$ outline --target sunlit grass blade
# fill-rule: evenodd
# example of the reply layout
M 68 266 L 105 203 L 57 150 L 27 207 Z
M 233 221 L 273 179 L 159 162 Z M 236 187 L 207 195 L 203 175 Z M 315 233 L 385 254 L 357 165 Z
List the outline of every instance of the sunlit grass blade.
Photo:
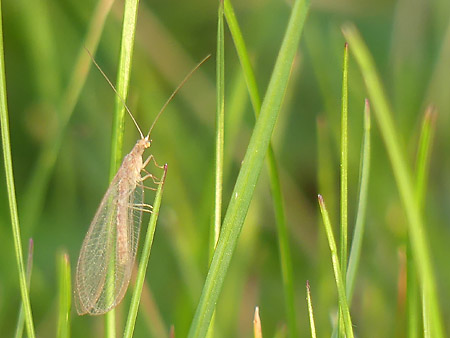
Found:
M 224 78 L 225 74 L 224 57 L 224 43 L 223 0 L 219 2 L 218 12 L 217 33 L 216 66 L 216 109 L 215 132 L 215 157 L 214 166 L 215 170 L 214 175 L 214 201 L 213 220 L 210 239 L 209 261 L 211 261 L 219 238 L 222 216 L 223 177 L 224 159 L 224 106 L 225 101 L 224 94 Z M 214 337 L 214 331 L 215 315 L 214 313 L 208 332 L 207 337 Z
M 26 276 L 27 288 L 29 291 L 30 287 L 31 277 L 32 272 L 33 258 L 33 251 L 34 247 L 32 238 L 29 240 L 28 255 L 26 270 Z M 17 325 L 15 335 L 16 338 L 21 338 L 23 334 L 24 322 L 24 313 L 23 304 L 21 304 L 19 312 L 18 322 Z
M 253 328 L 254 338 L 262 338 L 262 334 L 261 321 L 259 313 L 259 307 L 257 306 L 256 305 L 255 310 L 253 324 Z
M 2 142 L 2 146 L 5 170 L 6 183 L 11 220 L 12 231 L 13 237 L 16 261 L 18 271 L 19 283 L 23 307 L 24 307 L 26 330 L 29 338 L 34 338 L 35 334 L 30 302 L 27 286 L 26 274 L 23 259 L 23 254 L 18 213 L 17 209 L 16 194 L 15 190 L 10 138 L 7 99 L 4 53 L 3 38 L 3 24 L 2 19 L 1 0 L 0 2 L 0 123 Z
M 294 287 L 290 248 L 282 195 L 278 169 L 272 145 L 269 143 L 267 154 L 267 164 L 269 173 L 271 190 L 275 212 L 278 235 L 280 258 L 287 315 L 290 336 L 295 337 L 297 333 Z M 243 37 L 232 6 L 230 0 L 224 0 L 224 9 L 226 18 L 242 68 L 249 93 L 250 98 L 256 118 L 258 118 L 261 107 L 261 101 L 254 73 Z M 309 5 L 309 0 L 303 3 L 303 22 L 299 25 L 302 27 L 308 11 Z
M 223 1 L 219 1 L 218 18 L 217 46 L 216 63 L 216 85 L 217 91 L 216 96 L 217 104 L 216 108 L 215 153 L 215 162 L 214 209 L 213 234 L 210 245 L 210 258 L 211 258 L 218 241 L 221 223 L 222 201 L 223 177 L 224 145 L 224 89 L 225 85 L 224 80 L 224 74 L 225 70 L 224 63 L 224 35 L 223 12 Z
M 344 326 L 345 333 L 347 338 L 354 338 L 352 324 L 347 300 L 345 288 L 341 271 L 340 266 L 337 250 L 332 228 L 327 210 L 323 199 L 321 195 L 318 195 L 319 204 L 327 237 L 331 253 L 332 262 L 338 294 L 339 306 L 341 310 L 342 318 Z
M 346 291 L 348 303 L 351 304 L 354 288 L 361 252 L 363 237 L 365 226 L 365 219 L 368 197 L 368 188 L 369 182 L 371 150 L 370 141 L 370 109 L 369 102 L 366 98 L 364 110 L 364 128 L 360 170 L 358 203 L 355 226 L 351 247 L 347 272 Z
M 189 331 L 189 337 L 202 337 L 206 334 L 224 279 L 250 204 L 256 184 L 269 143 L 272 132 L 277 118 L 289 78 L 291 66 L 296 52 L 309 2 L 296 1 L 293 7 L 287 30 L 284 37 L 263 104 L 249 143 L 223 223 L 221 233 L 194 318 Z
M 110 181 L 114 177 L 122 161 L 122 151 L 124 127 L 125 107 L 123 102 L 127 100 L 134 44 L 139 0 L 125 0 L 122 28 L 122 32 L 120 52 L 120 57 L 117 74 L 116 86 L 117 94 L 115 100 L 115 109 L 113 119 L 111 146 L 110 173 Z M 105 328 L 107 337 L 112 338 L 116 336 L 115 319 L 115 309 L 113 309 L 106 314 Z
M 58 321 L 57 338 L 70 338 L 70 332 L 71 322 L 70 318 L 71 306 L 72 293 L 71 276 L 71 270 L 69 257 L 67 253 L 62 253 L 58 258 L 59 291 L 59 312 Z
M 348 237 L 348 44 L 345 42 L 343 62 L 342 85 L 341 110 L 341 123 L 340 146 L 340 217 L 340 258 L 344 289 L 346 286 L 347 257 Z M 339 337 L 343 337 L 341 314 L 343 309 L 340 309 L 338 318 L 338 329 Z
M 312 338 L 316 338 L 316 333 L 314 317 L 312 302 L 311 297 L 311 293 L 309 281 L 306 282 L 307 301 L 308 311 L 310 326 L 311 332 L 311 336 Z
M 84 43 L 80 48 L 76 62 L 72 72 L 66 89 L 57 108 L 59 113 L 59 124 L 55 134 L 44 145 L 38 157 L 36 165 L 31 175 L 30 182 L 24 196 L 23 211 L 23 222 L 25 231 L 29 232 L 40 215 L 44 200 L 45 192 L 56 162 L 68 124 L 85 82 L 91 65 L 91 60 L 85 48 L 94 54 L 97 48 L 106 18 L 112 6 L 113 0 L 100 0 L 93 15 Z
M 153 206 L 153 210 L 150 218 L 142 251 L 136 279 L 136 283 L 133 292 L 127 320 L 124 332 L 124 337 L 129 338 L 133 336 L 137 314 L 139 308 L 139 304 L 143 287 L 152 245 L 161 203 L 164 183 L 167 172 L 167 164 L 164 169 L 164 172 L 157 190 Z
M 432 265 L 428 242 L 420 210 L 416 200 L 411 171 L 406 161 L 405 152 L 401 147 L 394 123 L 392 112 L 386 97 L 376 70 L 373 59 L 356 28 L 352 25 L 343 26 L 343 31 L 362 73 L 376 118 L 390 159 L 394 175 L 408 222 L 408 228 L 413 254 L 415 260 L 421 287 L 430 307 L 432 323 L 432 336 L 438 338 L 443 337 L 443 329 L 437 296 L 435 277 Z
M 429 106 L 426 111 L 421 126 L 416 159 L 415 176 L 415 189 L 418 207 L 422 210 L 424 209 L 424 203 L 425 199 L 431 148 L 435 129 L 435 124 L 436 114 L 433 107 Z M 414 265 L 410 242 L 408 240 L 407 248 L 407 322 L 408 337 L 414 338 L 418 336 L 420 317 L 419 302 L 418 298 L 419 290 L 417 282 L 417 271 Z M 429 317 L 426 299 L 423 299 L 423 311 L 422 315 L 423 319 L 424 333 L 424 337 L 430 337 L 429 322 Z

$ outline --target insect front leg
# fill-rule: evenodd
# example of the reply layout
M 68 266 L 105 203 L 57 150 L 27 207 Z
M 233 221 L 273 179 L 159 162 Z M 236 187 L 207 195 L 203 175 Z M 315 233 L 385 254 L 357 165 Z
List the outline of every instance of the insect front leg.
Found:
M 152 155 L 151 155 L 144 161 L 143 166 L 144 169 L 152 159 L 153 163 L 154 161 L 155 166 L 161 169 L 164 169 L 164 166 L 159 165 L 156 161 L 154 156 Z

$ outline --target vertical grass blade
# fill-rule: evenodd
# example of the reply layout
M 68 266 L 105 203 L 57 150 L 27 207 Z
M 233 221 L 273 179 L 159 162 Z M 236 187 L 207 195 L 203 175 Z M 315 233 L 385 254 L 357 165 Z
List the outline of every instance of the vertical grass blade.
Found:
M 225 71 L 224 62 L 224 45 L 223 0 L 219 1 L 218 13 L 217 30 L 216 73 L 216 103 L 215 138 L 215 160 L 214 165 L 215 169 L 214 178 L 214 199 L 213 222 L 211 231 L 210 242 L 209 261 L 211 261 L 220 235 L 222 204 L 223 187 L 224 149 L 224 99 L 224 75 Z M 214 329 L 215 315 L 214 313 L 208 332 L 207 337 L 214 337 Z
M 321 195 L 318 195 L 319 204 L 327 237 L 331 253 L 332 262 L 338 294 L 339 302 L 339 306 L 341 310 L 342 318 L 344 325 L 345 333 L 347 338 L 354 338 L 351 319 L 349 311 L 348 303 L 346 297 L 346 292 L 340 267 L 336 244 L 335 242 L 332 228 L 328 214 L 324 201 Z
M 206 334 L 225 276 L 249 207 L 270 139 L 282 102 L 290 74 L 290 70 L 300 37 L 307 10 L 308 2 L 297 0 L 293 7 L 287 30 L 285 34 L 263 104 L 249 143 L 224 220 L 220 236 L 193 321 L 189 333 L 189 337 L 202 337 Z
M 436 114 L 433 107 L 429 106 L 426 111 L 422 122 L 417 152 L 415 172 L 415 190 L 417 203 L 420 210 L 424 210 L 424 203 L 425 199 L 429 165 L 432 142 L 435 129 L 435 120 Z M 407 324 L 408 336 L 413 338 L 418 336 L 420 315 L 418 298 L 419 290 L 417 282 L 417 272 L 414 265 L 410 241 L 408 241 L 407 246 Z M 430 321 L 426 299 L 423 299 L 423 320 L 424 334 L 425 338 L 429 338 L 431 333 L 429 329 Z
M 341 127 L 341 148 L 340 169 L 341 167 L 340 176 L 341 180 L 340 185 L 340 251 L 341 271 L 343 275 L 343 282 L 345 288 L 345 276 L 347 268 L 348 223 L 348 45 L 346 42 L 344 49 L 343 71 L 342 88 Z
M 3 38 L 3 28 L 1 2 L 0 0 L 0 124 L 2 139 L 2 145 L 5 170 L 6 182 L 12 229 L 17 267 L 18 271 L 19 283 L 25 315 L 25 321 L 28 337 L 33 338 L 35 337 L 34 327 L 27 285 L 25 269 L 23 259 L 23 255 L 17 206 L 13 171 L 9 127 L 6 88 L 5 68 Z
M 55 165 L 58 154 L 61 147 L 66 129 L 88 74 L 91 65 L 91 61 L 89 56 L 85 49 L 86 47 L 91 53 L 95 54 L 106 19 L 114 0 L 100 0 L 96 8 L 85 39 L 84 46 L 81 47 L 73 70 L 67 87 L 58 106 L 59 115 L 59 125 L 56 129 L 56 134 L 46 142 L 38 157 L 36 165 L 31 175 L 30 182 L 24 195 L 23 212 L 23 222 L 25 231 L 30 232 L 32 227 L 40 215 L 43 203 L 46 189 Z
M 316 334 L 315 323 L 314 319 L 313 308 L 311 298 L 311 293 L 309 281 L 306 282 L 307 301 L 308 311 L 310 326 L 311 332 L 311 336 L 312 338 L 316 338 L 317 337 Z
M 438 338 L 443 338 L 443 329 L 437 296 L 435 279 L 427 237 L 419 208 L 416 200 L 411 173 L 405 158 L 405 153 L 400 144 L 394 123 L 391 109 L 386 98 L 371 55 L 356 28 L 352 25 L 345 25 L 343 29 L 344 34 L 351 47 L 364 79 L 379 126 L 388 154 L 408 222 L 408 231 L 410 236 L 411 244 L 421 286 L 430 307 L 433 331 L 432 336 Z
M 341 109 L 341 126 L 340 145 L 341 149 L 340 166 L 340 254 L 341 270 L 343 278 L 344 288 L 346 284 L 347 258 L 348 234 L 348 45 L 346 42 L 344 47 L 343 68 L 342 86 Z M 342 321 L 341 319 L 342 309 L 340 309 L 338 317 L 338 329 L 339 337 L 343 337 L 342 328 Z
M 69 257 L 67 253 L 62 253 L 58 258 L 59 289 L 59 314 L 58 319 L 57 338 L 70 338 L 70 323 L 71 299 L 72 295 L 71 274 L 71 270 Z
M 111 146 L 110 180 L 112 179 L 120 166 L 122 159 L 122 152 L 124 125 L 125 107 L 123 102 L 127 100 L 130 78 L 134 44 L 135 38 L 137 15 L 139 0 L 126 0 L 125 2 L 120 52 L 120 57 L 117 74 L 116 89 L 118 94 L 116 97 Z
M 357 212 L 354 233 L 350 253 L 347 273 L 346 290 L 348 303 L 351 304 L 358 267 L 361 254 L 361 250 L 365 224 L 365 218 L 368 196 L 368 191 L 370 167 L 370 155 L 371 150 L 370 141 L 370 109 L 369 102 L 366 98 L 365 102 L 364 113 L 364 128 L 360 170 L 359 189 Z
M 267 153 L 267 163 L 270 180 L 270 184 L 275 213 L 277 227 L 283 285 L 289 331 L 290 337 L 295 337 L 297 333 L 294 287 L 290 248 L 284 210 L 279 174 L 274 152 L 270 142 Z M 241 65 L 252 105 L 256 118 L 258 118 L 261 107 L 261 102 L 255 76 L 250 61 L 245 43 L 230 0 L 224 0 L 224 9 L 225 15 Z M 306 0 L 303 5 L 304 16 L 302 20 L 305 20 L 309 7 L 309 0 Z M 302 27 L 303 23 L 299 26 Z
M 28 255 L 26 270 L 26 275 L 27 289 L 30 290 L 31 276 L 32 272 L 33 258 L 33 251 L 34 247 L 32 238 L 29 240 Z M 21 303 L 19 313 L 18 321 L 15 334 L 15 338 L 21 338 L 23 334 L 24 322 L 24 314 L 23 303 Z
M 147 269 L 148 261 L 150 257 L 151 250 L 158 216 L 162 198 L 163 188 L 167 172 L 167 165 L 165 165 L 164 172 L 157 190 L 153 206 L 153 210 L 150 218 L 139 264 L 135 287 L 132 296 L 131 303 L 125 328 L 124 333 L 124 337 L 129 338 L 133 336 L 141 295 L 144 283 Z
M 120 53 L 120 57 L 117 74 L 116 88 L 117 92 L 115 103 L 115 110 L 113 118 L 112 136 L 111 143 L 110 181 L 112 179 L 120 166 L 122 159 L 122 151 L 124 127 L 124 122 L 125 110 L 124 103 L 127 99 L 130 77 L 136 27 L 137 15 L 139 0 L 126 0 L 125 2 Z M 107 338 L 113 338 L 116 336 L 115 319 L 115 309 L 113 309 L 106 314 L 105 321 L 105 330 Z
M 259 313 L 259 307 L 257 306 L 256 305 L 255 310 L 253 324 L 253 328 L 254 338 L 262 338 L 262 334 L 261 321 Z
M 221 223 L 222 201 L 223 174 L 224 154 L 224 85 L 224 74 L 225 70 L 224 65 L 224 35 L 223 12 L 223 0 L 219 2 L 218 16 L 217 48 L 216 63 L 216 86 L 217 94 L 216 121 L 216 130 L 215 134 L 216 138 L 215 158 L 215 162 L 214 211 L 213 234 L 210 247 L 210 258 L 211 258 L 218 241 Z

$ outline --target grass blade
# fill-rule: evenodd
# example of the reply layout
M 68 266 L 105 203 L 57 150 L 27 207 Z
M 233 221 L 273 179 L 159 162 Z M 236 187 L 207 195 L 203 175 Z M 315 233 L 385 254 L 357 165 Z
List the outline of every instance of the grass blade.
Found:
M 30 290 L 30 286 L 32 270 L 33 260 L 33 251 L 34 247 L 32 238 L 29 240 L 28 255 L 26 270 L 26 275 L 27 289 Z M 18 338 L 22 337 L 23 333 L 24 323 L 24 312 L 23 305 L 22 303 L 20 307 L 18 321 L 15 334 L 15 337 Z
M 435 127 L 435 119 L 436 115 L 433 107 L 428 107 L 422 122 L 418 146 L 417 156 L 416 160 L 415 177 L 416 198 L 419 209 L 423 211 L 426 190 L 431 148 Z M 419 291 L 417 283 L 417 272 L 414 265 L 410 241 L 407 241 L 407 309 L 408 313 L 407 318 L 408 322 L 407 326 L 409 337 L 417 337 L 419 326 L 419 321 L 420 315 L 418 297 Z M 423 299 L 423 316 L 424 336 L 428 338 L 431 333 L 429 329 L 430 321 L 426 299 Z
M 307 10 L 307 2 L 297 0 L 294 5 L 287 29 L 274 69 L 261 110 L 260 116 L 257 121 L 246 152 L 223 224 L 220 236 L 202 293 L 189 333 L 189 337 L 202 337 L 206 334 L 220 291 L 246 215 L 251 201 L 256 184 L 269 143 L 286 88 L 290 73 L 290 69 L 296 52 Z
M 213 234 L 210 247 L 210 257 L 211 259 L 219 237 L 221 223 L 222 201 L 223 174 L 224 160 L 224 76 L 224 35 L 223 12 L 223 0 L 219 2 L 218 16 L 217 48 L 216 63 L 216 86 L 217 90 L 216 125 L 216 137 L 215 160 L 215 183 L 214 192 L 215 196 L 214 203 L 214 211 Z
M 307 299 L 308 311 L 310 324 L 311 332 L 311 336 L 312 338 L 316 338 L 316 332 L 314 319 L 313 308 L 311 298 L 311 293 L 309 281 L 306 282 Z
M 343 278 L 343 283 L 344 289 L 346 284 L 347 258 L 348 234 L 348 44 L 345 42 L 344 50 L 342 88 L 341 107 L 341 127 L 340 144 L 341 148 L 340 169 L 340 254 L 341 270 Z M 343 336 L 341 315 L 342 313 L 342 309 L 340 309 L 338 317 L 338 338 Z
M 419 208 L 415 196 L 411 172 L 407 164 L 404 153 L 400 145 L 394 124 L 391 109 L 386 98 L 374 64 L 373 59 L 368 50 L 359 33 L 353 25 L 345 25 L 343 29 L 344 34 L 351 47 L 364 79 L 384 141 L 391 163 L 394 175 L 408 222 L 408 230 L 411 240 L 411 244 L 421 286 L 430 308 L 432 321 L 433 337 L 443 338 L 443 329 L 437 296 L 435 278 L 431 260 L 427 237 Z
M 165 165 L 164 172 L 157 190 L 153 206 L 153 211 L 150 218 L 140 260 L 137 276 L 127 320 L 124 332 L 124 337 L 129 338 L 133 336 L 138 309 L 145 278 L 148 263 L 150 256 L 156 225 L 162 198 L 163 188 L 167 172 L 167 165 Z
M 28 337 L 35 338 L 35 333 L 28 290 L 27 285 L 25 269 L 23 259 L 23 253 L 21 241 L 20 228 L 17 207 L 12 160 L 9 126 L 6 87 L 5 68 L 3 38 L 3 24 L 2 19 L 1 0 L 0 3 L 0 123 L 2 139 L 2 145 L 4 161 L 6 181 L 12 229 L 17 267 L 18 271 L 19 283 L 25 315 L 25 321 Z
M 359 261 L 361 254 L 361 250 L 365 224 L 365 218 L 368 196 L 368 190 L 370 167 L 370 154 L 371 150 L 370 141 L 370 109 L 369 102 L 366 98 L 364 112 L 364 131 L 361 158 L 361 164 L 359 186 L 358 207 L 356 217 L 355 228 L 350 253 L 347 273 L 346 290 L 348 303 L 351 304 Z
M 290 248 L 284 210 L 279 174 L 274 152 L 270 142 L 267 154 L 267 163 L 270 180 L 271 191 L 274 205 L 278 235 L 280 257 L 287 316 L 290 336 L 295 337 L 297 334 L 294 287 Z M 255 76 L 250 61 L 245 43 L 230 0 L 224 0 L 224 9 L 226 18 L 242 68 L 249 93 L 250 98 L 256 118 L 258 118 L 261 107 L 261 102 Z M 308 11 L 309 5 L 309 0 L 304 3 L 304 20 Z
M 111 142 L 110 179 L 111 181 L 120 166 L 122 159 L 122 151 L 124 127 L 125 107 L 123 102 L 126 102 L 127 98 L 130 78 L 133 49 L 135 38 L 137 15 L 139 0 L 126 0 L 125 2 L 120 53 L 120 57 L 117 74 L 116 88 L 117 92 L 115 100 L 115 110 L 113 118 L 112 137 Z M 116 336 L 115 319 L 115 308 L 106 314 L 105 321 L 105 329 L 107 337 L 112 338 Z
M 69 257 L 67 253 L 60 254 L 58 265 L 59 283 L 59 314 L 58 321 L 57 338 L 70 338 L 70 322 L 71 300 L 72 296 L 71 275 L 71 270 Z
M 259 307 L 257 306 L 256 305 L 255 310 L 253 324 L 253 326 L 254 338 L 262 338 L 262 334 L 261 321 L 259 313 Z
M 338 293 L 339 302 L 339 306 L 341 310 L 342 318 L 344 325 L 345 333 L 347 338 L 354 338 L 351 319 L 349 311 L 348 303 L 346 297 L 346 293 L 342 275 L 340 267 L 336 244 L 334 238 L 332 228 L 328 214 L 324 201 L 321 195 L 318 195 L 319 203 L 325 229 L 330 248 L 333 267 Z
M 85 49 L 86 47 L 91 53 L 95 54 L 104 25 L 107 16 L 113 3 L 113 0 L 101 0 L 98 4 L 93 15 L 84 44 L 80 49 L 75 66 L 72 72 L 67 88 L 64 93 L 58 108 L 60 125 L 56 129 L 56 134 L 46 142 L 38 157 L 37 162 L 30 179 L 30 182 L 24 196 L 23 211 L 23 216 L 24 231 L 31 232 L 33 226 L 40 215 L 43 203 L 46 189 L 55 165 L 59 151 L 61 147 L 67 126 L 87 77 L 91 65 L 91 61 L 89 56 Z

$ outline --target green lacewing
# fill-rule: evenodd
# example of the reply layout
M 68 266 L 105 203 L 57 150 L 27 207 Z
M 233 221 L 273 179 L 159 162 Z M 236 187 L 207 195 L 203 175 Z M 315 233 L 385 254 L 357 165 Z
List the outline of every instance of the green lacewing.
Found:
M 144 151 L 151 146 L 150 134 L 155 124 L 168 104 L 193 73 L 208 59 L 209 55 L 205 58 L 188 74 L 174 91 L 158 113 L 146 136 L 142 132 L 132 114 L 108 78 L 88 51 L 94 63 L 121 100 L 137 128 L 141 137 L 132 149 L 124 158 L 122 163 L 104 195 L 92 221 L 83 242 L 77 264 L 75 284 L 75 303 L 78 314 L 101 315 L 116 307 L 122 300 L 128 287 L 137 251 L 140 227 L 143 212 L 152 212 L 152 206 L 144 203 L 144 189 L 157 190 L 153 187 L 144 186 L 144 182 L 150 177 L 155 184 L 163 184 L 156 177 L 145 169 L 151 160 L 156 166 L 167 171 L 167 165 L 163 166 L 158 165 L 153 155 L 149 155 L 144 162 L 143 157 Z

